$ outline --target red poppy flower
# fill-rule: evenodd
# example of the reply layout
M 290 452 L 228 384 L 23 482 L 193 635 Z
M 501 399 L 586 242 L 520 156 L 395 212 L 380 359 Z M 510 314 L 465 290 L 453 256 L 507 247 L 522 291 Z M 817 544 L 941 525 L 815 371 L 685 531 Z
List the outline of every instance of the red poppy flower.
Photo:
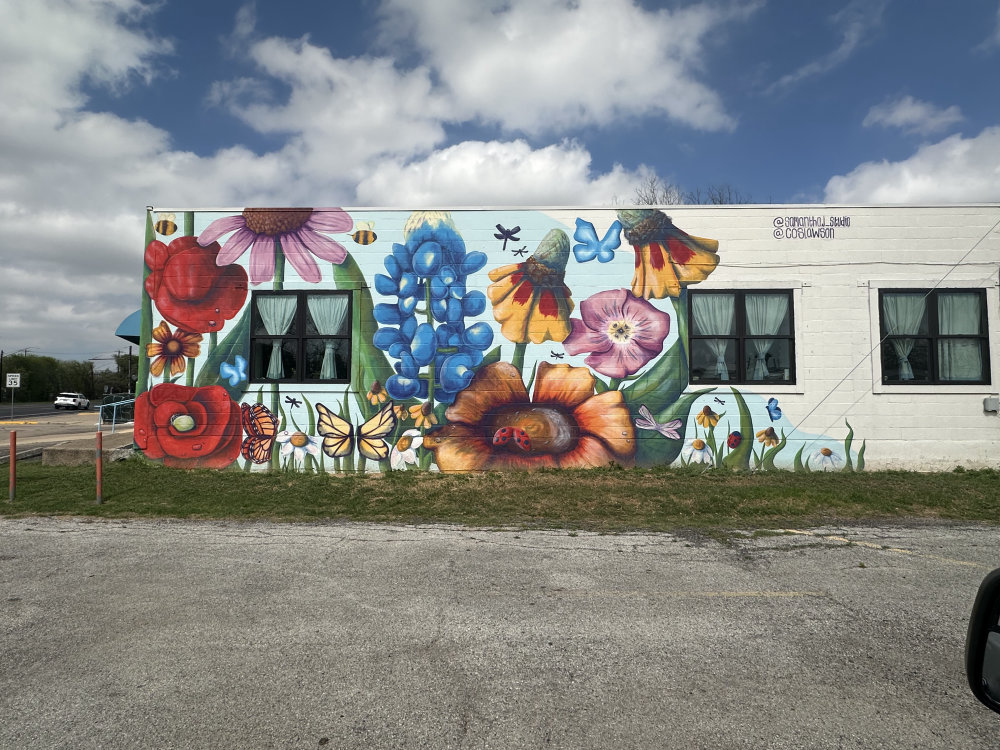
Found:
M 214 242 L 205 247 L 199 246 L 194 237 L 186 236 L 174 240 L 168 245 L 156 240 L 148 245 L 145 252 L 145 262 L 150 271 L 144 283 L 147 291 L 163 318 L 184 331 L 195 333 L 221 331 L 225 321 L 235 317 L 245 303 L 248 290 L 248 278 L 246 270 L 238 265 L 217 266 L 216 258 L 221 249 L 218 243 Z
M 600 467 L 613 462 L 623 465 L 633 464 L 636 448 L 634 427 L 620 391 L 612 390 L 595 395 L 595 380 L 589 369 L 540 362 L 536 376 L 534 397 L 530 399 L 519 372 L 508 362 L 496 362 L 480 369 L 468 387 L 459 393 L 446 413 L 449 424 L 426 435 L 423 447 L 434 452 L 437 465 L 442 472 L 515 469 Z M 502 435 L 527 434 L 527 440 L 504 440 Z
M 177 468 L 223 468 L 232 464 L 240 453 L 242 438 L 241 409 L 222 386 L 192 387 L 167 383 L 157 385 L 137 398 L 135 406 L 134 432 L 135 442 L 148 458 L 163 461 L 164 465 Z

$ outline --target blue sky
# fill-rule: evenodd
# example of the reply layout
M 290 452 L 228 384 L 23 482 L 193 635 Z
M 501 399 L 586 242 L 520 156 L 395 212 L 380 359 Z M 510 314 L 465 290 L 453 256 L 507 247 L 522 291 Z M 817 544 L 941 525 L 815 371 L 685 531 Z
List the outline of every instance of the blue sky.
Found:
M 687 191 L 727 183 L 756 202 L 918 203 L 1000 201 L 1000 0 L 826 0 L 706 0 L 702 2 L 623 0 L 365 0 L 361 2 L 277 1 L 0 0 L 5 23 L 0 32 L 0 240 L 6 272 L 0 280 L 0 349 L 25 348 L 63 358 L 102 356 L 125 345 L 109 333 L 138 303 L 144 206 L 340 205 L 345 206 L 600 205 L 631 202 L 635 187 L 652 176 Z

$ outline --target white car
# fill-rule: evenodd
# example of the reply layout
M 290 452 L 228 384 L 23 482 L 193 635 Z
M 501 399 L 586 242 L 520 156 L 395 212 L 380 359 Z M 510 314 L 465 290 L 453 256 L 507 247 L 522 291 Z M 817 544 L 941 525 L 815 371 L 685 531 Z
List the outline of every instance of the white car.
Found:
M 63 408 L 68 409 L 89 409 L 90 401 L 83 394 L 74 392 L 64 392 L 58 394 L 54 402 L 54 408 L 59 409 Z

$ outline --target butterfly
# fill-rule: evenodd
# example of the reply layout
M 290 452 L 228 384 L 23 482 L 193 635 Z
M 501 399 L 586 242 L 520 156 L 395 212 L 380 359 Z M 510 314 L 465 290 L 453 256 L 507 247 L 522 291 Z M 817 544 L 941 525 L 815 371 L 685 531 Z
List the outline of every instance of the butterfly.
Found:
M 739 446 L 742 440 L 742 434 L 738 431 L 733 431 L 727 438 L 727 444 L 730 449 L 734 449 Z
M 285 401 L 290 407 L 295 408 L 301 406 L 302 402 L 290 396 L 286 396 Z
M 227 362 L 220 363 L 220 378 L 228 379 L 230 386 L 236 386 L 242 381 L 247 379 L 247 360 L 240 355 L 236 355 L 235 360 L 235 365 L 231 365 Z
M 241 453 L 246 459 L 256 464 L 263 464 L 270 460 L 277 430 L 278 419 L 269 409 L 262 404 L 258 403 L 251 405 L 244 403 L 241 408 L 243 430 L 249 435 L 242 442 Z
M 531 448 L 530 438 L 524 429 L 516 427 L 501 427 L 495 433 L 492 440 L 493 444 L 497 446 L 506 445 L 512 441 L 517 447 L 526 452 L 530 452 Z
M 594 226 L 589 222 L 577 217 L 574 239 L 578 244 L 574 245 L 573 252 L 578 262 L 587 262 L 597 257 L 599 262 L 604 263 L 611 261 L 614 257 L 614 251 L 620 246 L 622 226 L 618 220 L 614 221 L 609 228 L 603 239 L 598 239 Z
M 782 416 L 782 412 L 778 405 L 778 400 L 772 397 L 768 401 L 766 407 L 771 421 L 775 421 L 780 420 Z
M 665 437 L 672 439 L 680 439 L 679 428 L 683 422 L 679 419 L 675 419 L 665 423 L 658 423 L 654 418 L 649 409 L 644 405 L 640 405 L 639 410 L 640 418 L 635 420 L 635 426 L 640 429 L 649 430 L 655 430 Z
M 395 430 L 397 422 L 393 402 L 389 401 L 377 414 L 357 428 L 357 448 L 363 457 L 380 462 L 389 456 L 390 446 L 385 438 Z M 352 424 L 333 412 L 323 404 L 317 402 L 316 407 L 319 417 L 317 424 L 317 432 L 323 437 L 322 450 L 330 458 L 339 458 L 351 454 L 355 445 L 355 430 Z

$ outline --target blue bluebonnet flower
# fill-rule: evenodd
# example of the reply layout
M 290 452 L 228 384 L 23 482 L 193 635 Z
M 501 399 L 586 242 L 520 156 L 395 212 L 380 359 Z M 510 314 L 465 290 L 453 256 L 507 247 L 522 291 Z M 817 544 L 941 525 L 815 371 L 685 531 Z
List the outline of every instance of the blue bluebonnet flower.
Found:
M 376 291 L 386 297 L 396 297 L 396 302 L 376 304 L 373 316 L 381 326 L 374 335 L 373 344 L 396 360 L 395 373 L 386 380 L 385 387 L 391 399 L 428 398 L 431 367 L 433 363 L 434 399 L 440 403 L 452 404 L 456 394 L 468 385 L 493 340 L 493 331 L 487 323 L 479 322 L 466 326 L 466 318 L 478 316 L 486 310 L 486 297 L 480 290 L 467 291 L 466 277 L 485 267 L 488 258 L 481 251 L 467 252 L 463 238 L 448 221 L 427 221 L 408 230 L 405 244 L 395 244 L 383 262 L 387 273 L 376 275 L 374 280 Z M 425 322 L 418 322 L 418 312 Z

